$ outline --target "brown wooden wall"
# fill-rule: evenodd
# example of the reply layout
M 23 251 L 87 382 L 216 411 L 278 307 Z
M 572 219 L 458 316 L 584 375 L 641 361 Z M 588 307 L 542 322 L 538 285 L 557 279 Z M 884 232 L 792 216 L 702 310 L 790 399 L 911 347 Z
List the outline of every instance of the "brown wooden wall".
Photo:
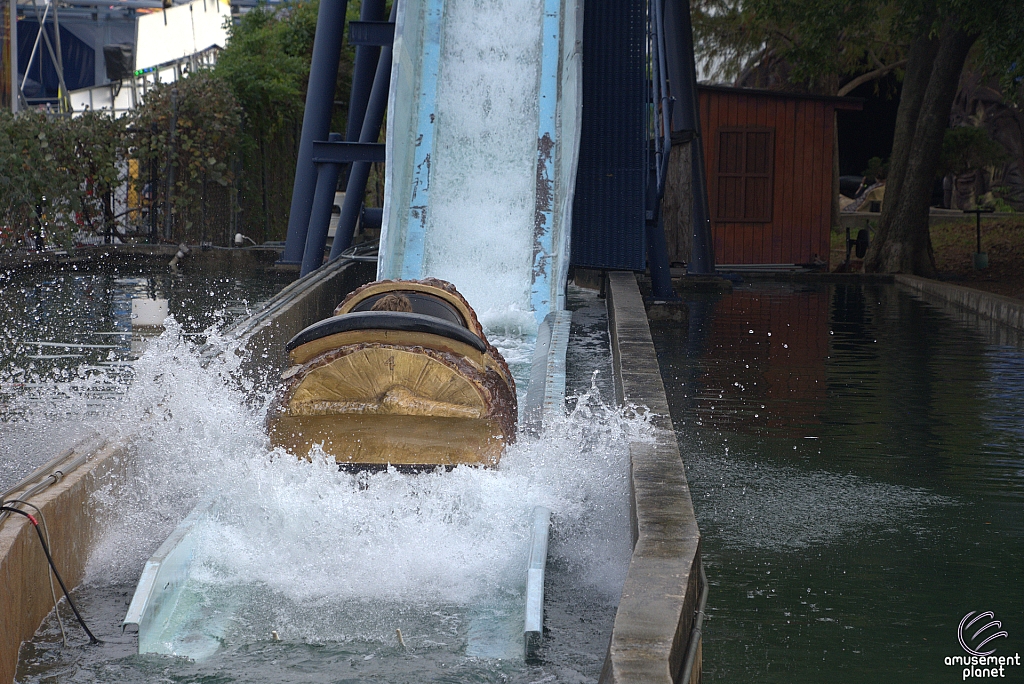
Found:
M 830 100 L 764 92 L 746 93 L 738 89 L 699 88 L 699 93 L 708 185 L 709 204 L 716 262 L 720 264 L 750 264 L 811 263 L 817 258 L 825 261 L 829 259 L 832 191 L 833 137 L 835 103 Z M 720 129 L 772 130 L 773 157 L 770 190 L 766 191 L 764 180 L 751 173 L 747 215 L 762 219 L 770 215 L 770 220 L 722 220 L 721 216 L 738 216 L 733 206 L 723 207 L 723 202 L 731 202 L 739 182 L 735 175 L 719 177 L 719 170 L 735 171 L 736 158 L 719 159 Z M 771 206 L 766 215 L 763 205 L 765 191 L 771 194 Z M 750 152 L 750 168 L 762 162 L 762 157 Z

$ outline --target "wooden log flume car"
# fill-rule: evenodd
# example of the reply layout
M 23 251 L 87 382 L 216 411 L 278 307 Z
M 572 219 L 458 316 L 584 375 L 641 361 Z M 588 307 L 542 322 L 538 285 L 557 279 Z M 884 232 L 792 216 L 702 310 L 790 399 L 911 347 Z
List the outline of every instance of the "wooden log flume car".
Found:
M 474 311 L 450 283 L 433 278 L 413 281 L 377 281 L 353 291 L 336 309 L 333 317 L 318 322 L 303 330 L 287 344 L 291 366 L 282 374 L 282 384 L 267 416 L 267 427 L 272 443 L 304 458 L 316 444 L 343 466 L 364 467 L 394 466 L 420 468 L 466 464 L 496 466 L 505 446 L 514 441 L 517 417 L 516 387 L 505 360 L 487 340 Z

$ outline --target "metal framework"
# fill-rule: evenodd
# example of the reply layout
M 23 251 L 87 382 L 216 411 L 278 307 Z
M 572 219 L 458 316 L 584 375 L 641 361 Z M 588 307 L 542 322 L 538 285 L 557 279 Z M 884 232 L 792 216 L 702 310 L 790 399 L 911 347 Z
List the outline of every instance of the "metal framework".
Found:
M 660 203 L 665 193 L 673 137 L 689 139 L 691 146 L 692 220 L 691 257 L 686 269 L 692 274 L 711 274 L 715 271 L 710 229 L 703 149 L 701 137 L 689 0 L 648 0 L 648 53 L 652 112 L 649 118 L 649 132 L 651 158 L 647 213 L 648 259 L 654 297 L 661 299 L 676 299 L 672 286 Z
M 689 0 L 617 0 L 628 16 L 640 15 L 639 36 L 598 42 L 597 51 L 637 44 L 644 57 L 637 63 L 632 56 L 601 55 L 602 74 L 590 82 L 608 92 L 606 81 L 622 81 L 630 86 L 611 90 L 635 98 L 628 102 L 611 99 L 603 104 L 610 121 L 583 125 L 583 136 L 590 136 L 591 148 L 634 139 L 632 150 L 611 150 L 610 155 L 646 158 L 646 168 L 636 180 L 619 180 L 637 185 L 640 226 L 599 226 L 593 221 L 582 221 L 581 229 L 598 231 L 580 243 L 592 248 L 586 266 L 614 268 L 607 259 L 613 250 L 633 249 L 633 261 L 641 268 L 645 251 L 656 299 L 675 299 L 672 289 L 661 208 L 666 188 L 673 139 L 691 140 L 693 207 L 692 256 L 687 271 L 699 274 L 714 272 L 697 96 Z M 370 165 L 384 154 L 378 139 L 388 96 L 395 11 L 388 22 L 380 21 L 383 4 L 380 0 L 369 0 L 363 3 L 361 20 L 349 26 L 349 42 L 357 46 L 350 118 L 344 140 L 327 141 L 347 0 L 323 0 L 320 8 L 286 244 L 280 263 L 300 265 L 303 274 L 321 266 L 334 190 L 329 179 L 341 177 L 342 166 L 347 166 L 347 191 L 330 257 L 335 259 L 349 246 L 362 205 Z M 596 186 L 581 194 L 578 184 L 575 214 L 607 219 L 606 212 L 582 208 L 589 201 L 604 202 L 608 197 Z M 631 127 L 640 126 L 632 135 L 606 135 L 607 123 L 620 119 Z M 603 32 L 634 31 L 609 18 Z M 648 108 L 639 119 L 616 113 L 622 109 Z M 628 246 L 619 235 L 641 238 L 639 245 Z M 591 172 L 597 184 L 608 175 L 595 167 Z M 596 164 L 606 164 L 607 153 L 598 151 Z M 584 102 L 597 102 L 584 94 Z
M 60 112 L 67 112 L 71 110 L 67 86 L 64 80 L 64 75 L 60 33 L 60 27 L 57 3 L 52 0 L 45 0 L 43 13 L 40 14 L 38 3 L 34 0 L 31 5 L 38 25 L 37 33 L 29 59 L 24 71 L 24 77 L 17 87 L 17 96 L 22 106 L 28 107 L 28 100 L 25 96 L 24 90 L 32 64 L 42 41 L 55 67 L 59 82 L 58 106 Z M 49 34 L 46 30 L 47 18 L 52 8 L 53 15 L 54 41 L 50 40 Z M 12 24 L 16 22 L 16 16 L 11 17 Z
M 279 263 L 300 265 L 302 276 L 322 266 L 336 186 L 343 170 L 347 170 L 346 196 L 329 259 L 336 259 L 349 247 L 360 215 L 371 163 L 384 161 L 384 145 L 377 143 L 385 115 L 390 81 L 396 2 L 388 21 L 383 21 L 384 0 L 364 0 L 359 21 L 349 23 L 348 42 L 357 47 L 346 135 L 329 132 L 345 17 L 347 0 L 323 0 L 320 5 L 290 213 L 285 250 Z

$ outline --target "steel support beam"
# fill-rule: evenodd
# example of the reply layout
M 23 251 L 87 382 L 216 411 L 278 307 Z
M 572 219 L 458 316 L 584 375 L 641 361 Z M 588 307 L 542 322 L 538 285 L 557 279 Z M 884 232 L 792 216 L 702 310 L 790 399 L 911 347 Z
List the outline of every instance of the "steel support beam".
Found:
M 348 44 L 359 46 L 390 46 L 394 43 L 395 25 L 393 21 L 357 21 L 359 22 L 349 22 Z
M 338 180 L 343 163 L 331 161 L 321 161 L 315 155 L 314 162 L 317 166 L 317 180 L 301 268 L 300 277 L 320 267 L 322 264 Z M 341 142 L 342 136 L 338 133 L 331 133 L 328 139 L 330 143 Z
M 340 134 L 332 134 L 328 141 L 318 141 L 313 143 L 313 164 L 335 163 L 339 164 L 359 162 L 385 162 L 385 145 L 381 143 L 347 142 L 341 140 Z
M 330 255 L 331 260 L 338 258 L 351 244 L 365 194 L 372 161 L 384 161 L 383 157 L 369 160 L 355 161 L 351 167 L 346 188 L 346 194 Z M 386 111 L 391 77 L 393 48 L 389 44 L 381 49 L 358 144 L 368 146 L 372 145 L 383 153 L 384 145 L 377 143 Z M 392 6 L 390 22 L 394 22 L 398 2 Z
M 352 142 L 359 140 L 374 78 L 375 70 L 379 60 L 381 49 L 379 45 L 364 42 L 354 43 L 353 38 L 366 32 L 366 24 L 378 22 L 384 18 L 385 0 L 362 0 L 360 12 L 360 21 L 357 26 L 350 23 L 348 39 L 350 45 L 356 45 L 356 52 L 350 98 L 349 112 L 345 136 L 345 140 Z
M 316 181 L 317 173 L 313 160 L 313 142 L 326 140 L 329 133 L 347 4 L 347 0 L 321 0 L 319 8 L 295 177 L 293 188 L 285 250 L 280 260 L 281 264 L 300 264 L 304 252 Z
M 691 153 L 692 205 L 692 246 L 688 272 L 692 274 L 711 274 L 715 272 L 715 264 L 711 232 L 703 144 L 701 131 L 690 7 L 689 0 L 665 0 L 665 23 L 666 59 L 669 81 L 673 86 L 672 94 L 676 101 L 672 114 L 672 133 L 692 132 Z
M 647 189 L 646 231 L 647 243 L 647 259 L 651 282 L 652 297 L 656 300 L 675 301 L 679 299 L 673 290 L 661 206 L 667 183 L 667 176 L 671 151 L 671 112 L 673 108 L 673 101 L 666 63 L 666 50 L 664 10 L 664 0 L 650 0 L 649 20 L 651 27 L 650 51 L 652 96 L 650 100 L 654 103 L 653 136 L 648 152 L 649 167 Z

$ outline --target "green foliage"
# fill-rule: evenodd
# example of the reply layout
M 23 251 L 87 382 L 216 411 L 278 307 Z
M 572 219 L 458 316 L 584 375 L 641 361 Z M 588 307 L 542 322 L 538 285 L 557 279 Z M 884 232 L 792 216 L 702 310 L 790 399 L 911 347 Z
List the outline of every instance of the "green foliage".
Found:
M 243 16 L 238 24 L 228 24 L 229 38 L 227 47 L 218 57 L 215 73 L 228 84 L 244 111 L 247 124 L 256 127 L 262 132 L 272 134 L 287 124 L 301 119 L 317 15 L 317 2 L 301 2 L 272 8 L 262 4 Z
M 77 118 L 55 117 L 35 112 L 26 112 L 17 116 L 3 110 L 0 114 L 0 246 L 12 246 L 43 229 L 53 243 L 70 245 L 75 231 L 104 213 L 104 197 L 119 183 L 127 141 L 124 124 L 94 113 L 88 113 Z
M 148 92 L 143 103 L 133 114 L 135 157 L 146 168 L 155 163 L 160 179 L 170 179 L 173 166 L 174 184 L 170 194 L 171 206 L 178 238 L 193 241 L 202 240 L 205 236 L 192 230 L 200 218 L 202 204 L 210 184 L 227 186 L 235 180 L 231 162 L 236 152 L 241 118 L 238 105 L 226 82 L 209 71 L 197 71 L 174 83 L 162 84 Z
M 1002 164 L 1009 159 L 1004 147 L 991 138 L 985 128 L 970 126 L 960 126 L 946 130 L 942 145 L 942 151 L 937 172 L 938 178 L 949 174 L 960 175 L 972 171 Z
M 694 30 L 698 53 L 705 68 L 715 72 L 719 80 L 733 80 L 751 66 L 783 60 L 788 63 L 790 85 L 834 93 L 839 77 L 873 69 L 900 59 L 902 48 L 896 38 L 901 26 L 899 2 L 880 0 L 695 0 L 692 6 Z
M 1024 3 L 1016 2 L 981 3 L 972 12 L 973 16 L 981 16 L 979 30 L 982 34 L 982 46 L 974 56 L 975 64 L 984 72 L 999 79 L 1004 97 L 1019 106 L 1024 106 Z
M 896 64 L 906 57 L 911 41 L 923 30 L 937 35 L 948 22 L 980 37 L 977 49 L 971 54 L 971 63 L 1001 80 L 1005 94 L 1024 104 L 1024 2 L 977 2 L 973 0 L 694 0 L 692 6 L 696 50 L 701 63 L 720 80 L 732 80 L 752 66 L 786 62 L 788 85 L 834 95 L 835 86 L 858 75 Z
M 238 24 L 229 25 L 229 42 L 219 56 L 214 72 L 229 84 L 243 110 L 243 124 L 240 137 L 239 203 L 241 208 L 239 230 L 250 236 L 282 240 L 286 231 L 298 144 L 319 6 L 318 0 L 301 0 L 273 6 L 259 5 L 242 17 Z M 344 131 L 354 52 L 347 46 L 342 50 L 335 96 L 336 106 L 332 129 Z M 349 2 L 348 19 L 358 18 L 359 2 Z
M 207 71 L 199 71 L 173 83 L 159 85 L 148 93 L 142 105 L 134 112 L 133 127 L 136 133 L 137 157 L 142 162 L 154 161 L 175 166 L 178 186 L 177 193 L 187 197 L 192 190 L 189 186 L 202 179 L 227 186 L 232 179 L 229 161 L 235 149 L 240 120 L 240 112 L 233 95 L 224 82 Z
M 198 207 L 203 205 L 209 185 L 228 186 L 233 180 L 230 162 L 236 152 L 239 117 L 237 104 L 226 84 L 208 72 L 196 72 L 175 83 L 159 85 L 148 92 L 142 106 L 127 117 L 118 119 L 90 111 L 73 118 L 28 111 L 15 115 L 0 110 L 0 245 L 8 248 L 27 242 L 42 228 L 51 244 L 70 245 L 77 230 L 94 231 L 108 226 L 114 219 L 112 193 L 135 197 L 133 209 L 138 213 L 141 186 L 149 177 L 139 178 L 139 169 L 157 168 L 157 177 L 165 180 L 171 167 L 176 172 L 171 205 L 175 240 L 195 240 L 191 233 Z M 175 135 L 169 133 L 172 117 L 175 123 Z
M 983 199 L 982 205 L 991 207 L 995 212 L 1006 213 L 1014 213 L 1014 208 L 1010 205 L 1001 197 L 994 195 L 994 192 L 989 191 Z

